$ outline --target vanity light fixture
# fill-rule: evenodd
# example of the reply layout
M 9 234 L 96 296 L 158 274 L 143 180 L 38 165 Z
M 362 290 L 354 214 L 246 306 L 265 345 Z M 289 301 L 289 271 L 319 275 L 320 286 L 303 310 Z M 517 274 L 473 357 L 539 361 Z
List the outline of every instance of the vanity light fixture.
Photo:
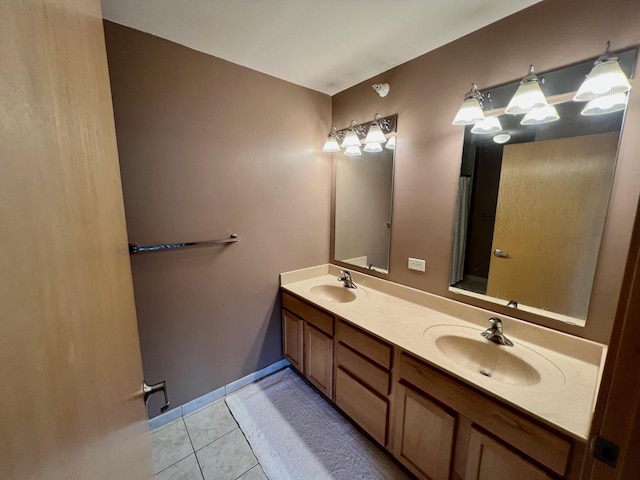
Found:
M 478 134 L 487 134 L 496 133 L 502 130 L 502 126 L 497 116 L 493 116 L 491 117 L 487 117 L 474 125 L 471 130 L 471 133 Z
M 388 125 L 385 125 L 384 122 L 389 123 L 388 120 L 384 120 L 379 113 L 376 113 L 370 127 L 365 139 L 365 143 L 369 144 L 374 143 L 384 143 L 386 140 L 385 136 L 381 127 L 381 125 L 387 127 L 386 129 L 388 130 Z
M 332 127 L 330 132 L 324 145 L 322 149 L 323 152 L 336 152 L 340 151 L 340 146 L 337 140 L 337 131 L 336 127 Z
M 484 113 L 482 108 L 482 104 L 484 97 L 482 93 L 478 91 L 477 86 L 474 82 L 465 96 L 463 103 L 456 115 L 452 123 L 454 125 L 467 125 L 474 124 L 484 119 Z
M 528 74 L 522 79 L 516 92 L 509 102 L 505 110 L 505 113 L 514 115 L 525 114 L 534 109 L 541 108 L 549 105 L 540 87 L 542 80 L 535 74 L 534 65 L 530 65 Z
M 341 148 L 350 149 L 345 154 L 352 156 L 361 155 L 361 145 L 365 143 L 365 151 L 370 152 L 381 152 L 383 149 L 382 144 L 386 142 L 388 143 L 385 135 L 392 137 L 396 135 L 397 121 L 397 114 L 384 117 L 376 113 L 373 121 L 362 124 L 358 124 L 355 120 L 351 121 L 349 127 L 339 130 L 334 127 L 332 127 L 323 146 L 322 151 L 327 152 L 339 152 Z M 393 149 L 394 143 L 393 146 L 387 148 Z
M 533 109 L 526 113 L 520 123 L 523 125 L 536 125 L 548 123 L 553 122 L 559 120 L 560 117 L 555 106 L 551 105 L 547 105 L 540 108 Z
M 349 128 L 342 142 L 341 147 L 345 148 L 350 147 L 360 147 L 360 141 L 357 130 L 359 129 L 357 122 L 354 120 L 352 120 Z
M 617 94 L 602 96 L 589 101 L 581 112 L 581 115 L 588 116 L 606 114 L 624 110 L 627 104 L 627 93 L 619 93 Z
M 611 41 L 607 41 L 605 52 L 595 61 L 592 69 L 572 99 L 575 101 L 589 101 L 601 96 L 624 93 L 630 90 L 631 86 L 627 77 L 620 67 L 620 61 L 618 57 L 609 50 Z

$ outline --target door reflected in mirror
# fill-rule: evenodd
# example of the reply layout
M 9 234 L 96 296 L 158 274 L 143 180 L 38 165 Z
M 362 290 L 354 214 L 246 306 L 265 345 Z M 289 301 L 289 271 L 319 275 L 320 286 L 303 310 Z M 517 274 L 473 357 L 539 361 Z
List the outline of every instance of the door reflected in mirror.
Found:
M 391 226 L 394 160 L 395 150 L 383 148 L 381 152 L 364 152 L 358 156 L 348 156 L 342 152 L 335 153 L 336 165 L 335 197 L 334 249 L 336 261 L 382 273 L 388 273 Z
M 502 130 L 492 134 L 472 133 L 473 124 L 465 127 L 463 152 L 457 199 L 450 284 L 450 291 L 578 325 L 585 326 L 615 170 L 619 138 L 625 114 L 624 110 L 601 115 L 582 115 L 585 103 L 574 102 L 567 94 L 556 106 L 560 120 L 538 125 L 521 125 L 522 115 L 498 115 Z M 563 82 L 565 90 L 545 93 L 559 94 L 573 91 L 570 86 L 579 85 L 592 64 L 588 62 L 546 74 Z M 499 114 L 503 102 L 510 97 L 518 86 L 518 82 L 489 90 L 493 110 Z M 634 59 L 622 67 L 632 70 L 636 54 L 625 55 L 624 59 Z

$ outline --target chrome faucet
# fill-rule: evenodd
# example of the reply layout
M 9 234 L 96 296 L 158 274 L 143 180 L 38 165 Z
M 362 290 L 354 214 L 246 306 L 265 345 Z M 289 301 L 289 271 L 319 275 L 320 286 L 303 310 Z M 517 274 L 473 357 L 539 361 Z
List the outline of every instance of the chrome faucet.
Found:
M 351 276 L 349 272 L 345 270 L 340 272 L 343 274 L 343 277 L 338 277 L 338 280 L 343 282 L 344 283 L 344 287 L 354 289 L 358 287 L 353 283 Z
M 497 317 L 493 317 L 489 319 L 490 327 L 480 334 L 488 340 L 501 345 L 511 346 L 515 345 L 504 334 L 501 320 Z

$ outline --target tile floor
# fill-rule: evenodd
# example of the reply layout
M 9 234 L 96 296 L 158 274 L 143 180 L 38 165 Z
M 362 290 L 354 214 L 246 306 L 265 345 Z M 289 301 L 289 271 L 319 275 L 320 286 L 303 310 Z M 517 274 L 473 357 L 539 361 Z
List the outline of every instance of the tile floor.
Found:
M 214 403 L 165 425 L 151 432 L 151 441 L 154 472 L 156 480 L 268 480 L 252 451 L 244 435 L 229 410 L 223 398 L 222 399 Z

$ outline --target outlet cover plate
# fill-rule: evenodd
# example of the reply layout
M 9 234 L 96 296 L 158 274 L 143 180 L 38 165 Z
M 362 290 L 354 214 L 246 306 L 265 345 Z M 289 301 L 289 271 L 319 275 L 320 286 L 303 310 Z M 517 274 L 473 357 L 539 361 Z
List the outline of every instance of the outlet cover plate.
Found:
M 425 260 L 421 259 L 413 258 L 409 257 L 408 262 L 408 267 L 410 270 L 414 270 L 418 271 L 425 272 L 426 264 Z

